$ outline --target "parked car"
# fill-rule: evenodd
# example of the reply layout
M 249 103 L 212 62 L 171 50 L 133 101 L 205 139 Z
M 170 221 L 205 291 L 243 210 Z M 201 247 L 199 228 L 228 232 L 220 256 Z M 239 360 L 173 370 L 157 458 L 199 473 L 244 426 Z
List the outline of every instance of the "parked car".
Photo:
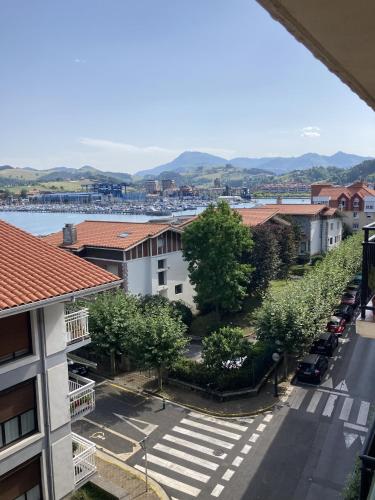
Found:
M 327 324 L 327 328 L 328 332 L 333 333 L 337 335 L 341 335 L 344 332 L 346 324 L 346 320 L 342 317 L 336 316 L 332 316 L 328 322 Z
M 353 282 L 350 282 L 346 288 L 346 290 L 355 292 L 359 292 L 360 287 L 361 286 Z
M 333 316 L 340 317 L 344 318 L 347 322 L 350 321 L 353 316 L 354 312 L 354 308 L 351 306 L 347 304 L 340 304 L 333 312 Z
M 359 293 L 351 291 L 346 290 L 343 294 L 341 299 L 341 303 L 344 304 L 352 305 L 354 308 L 359 302 Z
M 362 281 L 362 275 L 363 274 L 360 273 L 356 274 L 352 281 L 352 282 L 360 285 Z
M 296 374 L 298 380 L 303 381 L 315 383 L 320 383 L 324 374 L 328 367 L 328 358 L 325 356 L 317 354 L 310 354 L 305 356 L 302 361 L 298 363 Z
M 68 359 L 67 361 L 68 365 L 68 370 L 70 373 L 77 374 L 83 376 L 87 375 L 88 373 L 88 369 L 86 366 L 79 363 L 73 362 L 74 361 Z
M 338 337 L 334 333 L 328 332 L 324 332 L 319 335 L 319 338 L 314 341 L 311 347 L 310 351 L 311 353 L 320 354 L 327 356 L 332 356 L 332 355 L 338 344 Z

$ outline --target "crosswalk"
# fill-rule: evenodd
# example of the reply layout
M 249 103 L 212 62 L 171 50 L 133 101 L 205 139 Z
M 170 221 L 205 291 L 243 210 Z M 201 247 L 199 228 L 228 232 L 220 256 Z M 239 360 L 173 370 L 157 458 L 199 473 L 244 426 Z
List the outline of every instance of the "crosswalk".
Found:
M 331 417 L 337 414 L 339 420 L 346 422 L 350 421 L 355 424 L 364 428 L 367 424 L 370 407 L 370 402 L 354 399 L 347 394 L 323 389 L 317 389 L 314 391 L 309 391 L 301 387 L 295 387 L 289 401 L 290 408 L 294 410 L 301 410 L 311 414 L 319 414 L 325 417 Z
M 172 498 L 181 500 L 199 496 L 204 488 L 207 495 L 215 498 L 219 497 L 242 463 L 245 455 L 249 452 L 260 434 L 250 432 L 249 427 L 255 420 L 250 418 L 244 422 L 222 419 L 190 411 L 175 425 L 152 446 L 147 450 L 147 467 L 149 476 L 172 491 Z M 254 426 L 258 425 L 259 433 L 263 431 L 272 418 L 272 414 L 259 417 Z M 134 467 L 140 471 L 146 472 L 146 454 L 138 455 L 138 462 Z M 249 444 L 242 443 L 245 439 Z

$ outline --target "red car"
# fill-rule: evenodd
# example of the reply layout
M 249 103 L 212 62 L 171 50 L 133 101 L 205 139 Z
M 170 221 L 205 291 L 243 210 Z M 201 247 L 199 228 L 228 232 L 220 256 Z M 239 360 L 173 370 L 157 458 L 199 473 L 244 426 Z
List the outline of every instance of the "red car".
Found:
M 355 292 L 351 291 L 347 291 L 342 295 L 341 300 L 341 304 L 345 304 L 354 306 L 357 304 L 359 296 L 360 295 Z
M 327 324 L 327 330 L 332 333 L 334 333 L 338 335 L 340 335 L 344 332 L 346 324 L 346 320 L 342 317 L 332 316 L 330 320 Z

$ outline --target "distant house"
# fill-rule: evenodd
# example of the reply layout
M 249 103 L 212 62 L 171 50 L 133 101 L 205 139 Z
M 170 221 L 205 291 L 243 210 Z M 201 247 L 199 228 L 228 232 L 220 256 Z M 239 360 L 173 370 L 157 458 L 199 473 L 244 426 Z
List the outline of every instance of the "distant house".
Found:
M 344 223 L 348 225 L 351 230 L 355 231 L 370 223 L 375 221 L 375 190 L 371 188 L 363 182 L 359 181 L 347 186 L 335 186 L 331 184 L 311 184 L 311 202 L 314 204 L 324 204 L 337 209 L 342 213 Z
M 124 291 L 134 294 L 159 294 L 171 300 L 181 300 L 194 308 L 194 290 L 189 281 L 187 263 L 183 258 L 181 248 L 181 238 L 182 228 L 167 224 L 96 221 L 85 221 L 77 225 L 66 224 L 62 231 L 44 237 L 45 241 L 71 252 L 115 274 L 124 280 Z
M 298 225 L 301 231 L 301 238 L 299 248 L 299 255 L 307 257 L 324 253 L 338 246 L 342 238 L 343 225 L 337 209 L 328 207 L 324 205 L 302 204 L 269 204 L 264 207 L 277 210 L 277 215 L 282 217 L 285 216 L 290 219 Z

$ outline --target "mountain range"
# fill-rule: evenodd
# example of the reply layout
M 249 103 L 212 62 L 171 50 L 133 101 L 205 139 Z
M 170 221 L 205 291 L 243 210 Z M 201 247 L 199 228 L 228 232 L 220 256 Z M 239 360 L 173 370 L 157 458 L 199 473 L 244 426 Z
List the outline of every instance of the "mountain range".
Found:
M 268 157 L 254 158 L 240 157 L 229 159 L 205 153 L 193 151 L 185 151 L 172 161 L 168 163 L 157 166 L 153 168 L 137 172 L 136 176 L 142 177 L 149 176 L 156 176 L 163 172 L 168 172 L 173 171 L 181 174 L 193 168 L 200 167 L 215 167 L 224 166 L 227 164 L 243 169 L 257 168 L 269 171 L 269 173 L 278 175 L 295 170 L 302 170 L 317 166 L 327 167 L 331 166 L 341 168 L 349 168 L 371 158 L 347 153 L 340 151 L 331 156 L 321 155 L 314 153 L 309 153 L 295 157 Z

